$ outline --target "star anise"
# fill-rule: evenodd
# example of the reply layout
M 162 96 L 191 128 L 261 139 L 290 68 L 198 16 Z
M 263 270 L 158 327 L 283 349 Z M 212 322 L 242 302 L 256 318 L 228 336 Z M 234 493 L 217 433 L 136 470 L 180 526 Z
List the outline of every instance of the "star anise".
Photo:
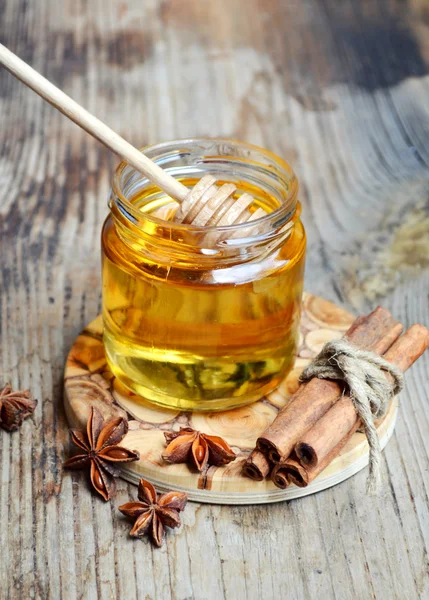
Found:
M 21 425 L 24 419 L 31 415 L 34 411 L 38 401 L 31 397 L 29 390 L 13 391 L 10 385 L 6 384 L 0 392 L 0 424 L 5 430 L 12 431 L 17 430 Z
M 220 466 L 235 460 L 236 455 L 225 441 L 221 437 L 205 434 L 190 428 L 181 428 L 180 432 L 163 432 L 168 444 L 162 456 L 165 461 L 172 463 L 180 463 L 185 462 L 189 463 L 199 471 L 201 471 L 208 465 Z
M 68 459 L 64 464 L 64 468 L 77 469 L 82 469 L 90 465 L 90 476 L 92 484 L 96 491 L 107 501 L 113 496 L 115 489 L 115 482 L 113 478 L 119 476 L 118 464 L 138 460 L 140 456 L 139 453 L 118 445 L 128 431 L 128 422 L 121 417 L 105 422 L 99 410 L 93 407 L 87 423 L 87 431 L 70 430 L 73 443 L 84 451 Z
M 187 494 L 182 492 L 171 491 L 162 495 L 158 496 L 153 485 L 142 478 L 139 483 L 138 494 L 139 501 L 130 502 L 119 507 L 119 510 L 125 515 L 136 520 L 129 534 L 134 537 L 141 537 L 148 533 L 156 546 L 162 546 L 165 526 L 172 528 L 179 527 L 181 524 L 179 512 L 183 510 L 187 502 Z

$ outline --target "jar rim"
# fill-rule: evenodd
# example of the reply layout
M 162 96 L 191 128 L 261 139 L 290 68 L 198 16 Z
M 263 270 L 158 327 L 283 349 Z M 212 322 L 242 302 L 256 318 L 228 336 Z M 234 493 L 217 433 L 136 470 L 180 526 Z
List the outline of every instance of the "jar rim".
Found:
M 248 148 L 268 158 L 278 170 L 283 170 L 288 176 L 288 190 L 284 202 L 277 208 L 266 215 L 252 221 L 252 227 L 275 221 L 294 214 L 297 203 L 297 196 L 299 185 L 295 174 L 289 163 L 274 153 L 259 146 L 229 138 L 207 137 L 183 138 L 175 139 L 145 146 L 138 149 L 143 153 L 156 150 L 160 151 L 174 145 L 190 145 L 210 141 Z M 249 223 L 243 223 L 219 226 L 197 226 L 165 220 L 149 213 L 145 213 L 136 208 L 132 202 L 126 197 L 121 188 L 121 177 L 125 169 L 129 168 L 138 173 L 125 159 L 116 167 L 112 180 L 112 191 L 117 199 L 121 202 L 127 213 L 137 222 L 143 219 L 159 226 L 168 226 L 177 230 L 185 230 L 196 233 L 243 231 L 249 227 Z

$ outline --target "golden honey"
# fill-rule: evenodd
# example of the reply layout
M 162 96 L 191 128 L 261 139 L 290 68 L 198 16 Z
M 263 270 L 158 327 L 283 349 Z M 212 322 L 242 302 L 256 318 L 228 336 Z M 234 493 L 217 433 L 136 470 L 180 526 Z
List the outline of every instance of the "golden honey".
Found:
M 305 233 L 299 217 L 300 208 L 296 200 L 297 183 L 289 166 L 272 154 L 249 145 L 221 140 L 196 140 L 163 144 L 144 151 L 191 189 L 205 172 L 210 171 L 220 183 L 231 181 L 241 192 L 249 192 L 256 199 L 250 210 L 262 207 L 267 213 L 263 227 L 256 219 L 251 225 L 204 229 L 177 224 L 172 221 L 177 204 L 122 163 L 115 177 L 111 201 L 111 212 L 104 225 L 102 234 L 104 343 L 109 366 L 121 382 L 137 394 L 158 405 L 189 410 L 222 410 L 243 405 L 256 400 L 275 387 L 293 366 L 296 350 L 302 293 L 305 247 Z

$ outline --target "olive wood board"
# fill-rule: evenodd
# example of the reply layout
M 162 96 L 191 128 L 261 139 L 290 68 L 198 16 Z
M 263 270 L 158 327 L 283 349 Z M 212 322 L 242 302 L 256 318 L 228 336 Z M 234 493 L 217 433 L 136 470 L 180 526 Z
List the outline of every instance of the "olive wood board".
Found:
M 309 294 L 304 294 L 299 343 L 294 368 L 278 387 L 264 398 L 248 406 L 222 412 L 194 413 L 158 408 L 125 388 L 113 375 L 106 364 L 102 335 L 103 331 L 101 314 L 91 322 L 76 339 L 68 356 L 65 369 L 65 409 L 70 426 L 84 429 L 92 406 L 97 407 L 106 419 L 116 416 L 122 416 L 128 419 L 129 430 L 121 444 L 140 453 L 140 459 L 122 469 L 121 476 L 136 485 L 141 477 L 148 479 L 161 491 L 173 489 L 187 492 L 190 500 L 209 503 L 238 505 L 270 503 L 305 496 L 338 484 L 364 468 L 368 463 L 368 446 L 364 434 L 357 431 L 334 461 L 307 487 L 301 488 L 292 485 L 284 490 L 279 489 L 269 480 L 256 482 L 242 475 L 242 464 L 255 445 L 257 438 L 272 421 L 298 387 L 298 379 L 303 369 L 318 352 L 326 341 L 341 337 L 355 319 L 350 313 L 325 300 Z M 167 464 L 161 457 L 165 444 L 164 431 L 177 431 L 186 425 L 206 433 L 223 437 L 237 454 L 237 459 L 228 465 L 220 467 L 210 467 L 203 473 L 194 472 L 185 464 Z M 394 430 L 397 413 L 397 399 L 394 399 L 384 419 L 377 426 L 381 447 L 385 447 Z

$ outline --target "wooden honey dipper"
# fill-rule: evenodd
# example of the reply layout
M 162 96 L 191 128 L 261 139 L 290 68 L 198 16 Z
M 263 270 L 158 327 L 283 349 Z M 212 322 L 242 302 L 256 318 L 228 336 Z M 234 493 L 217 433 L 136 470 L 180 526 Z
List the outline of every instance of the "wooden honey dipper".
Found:
M 177 222 L 201 227 L 206 226 L 222 226 L 243 223 L 261 218 L 267 214 L 261 207 L 254 212 L 248 210 L 254 199 L 250 194 L 244 193 L 236 199 L 237 187 L 229 182 L 218 188 L 215 178 L 209 174 L 202 177 L 200 181 L 190 190 L 77 103 L 0 43 L 0 63 L 13 75 L 74 122 L 122 158 L 180 204 L 174 219 Z

